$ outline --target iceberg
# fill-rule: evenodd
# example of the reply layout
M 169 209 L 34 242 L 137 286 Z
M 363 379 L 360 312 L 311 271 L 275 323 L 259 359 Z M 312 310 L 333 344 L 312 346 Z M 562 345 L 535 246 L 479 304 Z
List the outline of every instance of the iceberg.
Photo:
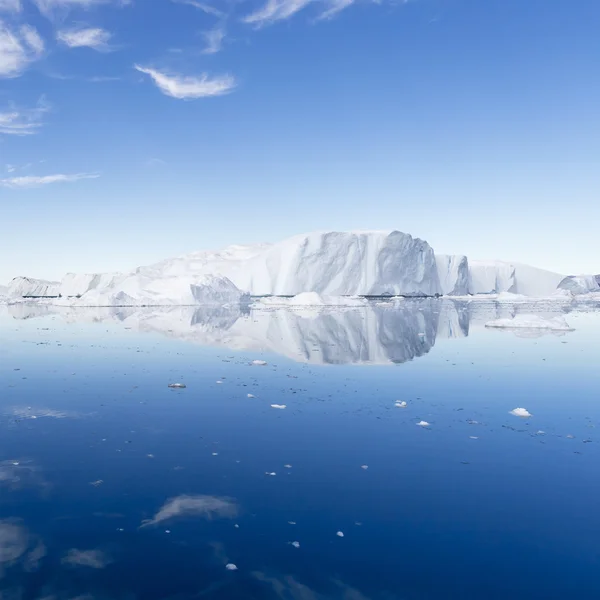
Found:
M 54 297 L 59 295 L 60 282 L 49 281 L 24 277 L 16 277 L 9 283 L 7 296 L 10 298 L 37 297 Z
M 220 305 L 239 304 L 249 300 L 249 296 L 240 290 L 227 278 L 212 275 L 150 278 L 139 274 L 134 274 L 120 278 L 107 276 L 108 285 L 94 287 L 69 302 L 75 306 L 154 306 L 177 305 L 187 306 L 196 305 Z M 94 279 L 89 282 L 95 283 Z
M 469 294 L 491 294 L 510 293 L 533 297 L 547 297 L 553 294 L 564 277 L 556 273 L 517 263 L 511 263 L 500 261 L 469 261 L 469 281 L 468 288 Z
M 315 292 L 305 292 L 290 298 L 273 296 L 261 298 L 258 305 L 279 307 L 283 306 L 292 307 L 325 307 L 329 306 L 342 307 L 363 307 L 368 305 L 368 299 L 357 297 L 335 296 L 322 296 Z
M 569 276 L 565 278 L 559 283 L 558 288 L 562 290 L 566 290 L 574 295 L 580 295 L 597 292 L 600 292 L 600 275 L 581 275 L 577 276 Z
M 436 263 L 441 295 L 461 296 L 469 294 L 469 264 L 466 256 L 458 255 L 436 255 Z

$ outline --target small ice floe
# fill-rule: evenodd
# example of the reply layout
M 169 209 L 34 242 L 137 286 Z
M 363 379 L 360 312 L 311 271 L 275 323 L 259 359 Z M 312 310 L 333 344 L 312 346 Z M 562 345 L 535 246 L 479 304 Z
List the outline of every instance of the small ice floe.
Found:
M 290 464 L 286 464 L 285 463 L 284 468 L 289 469 L 293 468 L 292 467 L 292 465 Z
M 470 439 L 474 439 L 475 440 L 479 439 L 478 436 L 469 436 Z
M 182 389 L 186 388 L 186 384 L 180 383 L 171 383 L 167 385 L 169 388 L 178 389 Z
M 251 364 L 255 366 L 266 366 L 268 363 L 266 361 L 262 360 L 253 360 Z
M 255 395 L 254 395 L 250 393 L 248 393 L 247 396 L 247 398 L 255 398 Z
M 345 537 L 344 536 L 344 533 L 341 531 L 337 531 L 336 535 L 341 538 Z
M 545 435 L 546 432 L 542 431 L 543 430 L 538 430 L 536 433 L 536 435 Z
M 217 379 L 216 384 L 221 384 L 224 382 L 220 380 L 218 380 Z
M 165 530 L 166 535 L 167 534 L 170 534 L 171 532 L 171 530 L 167 530 L 169 529 Z
M 212 456 L 218 456 L 218 452 L 214 452 L 213 451 Z
M 533 416 L 527 409 L 523 408 L 516 408 L 511 411 L 508 413 L 514 416 L 525 418 Z
M 288 521 L 288 524 L 292 525 L 296 525 L 296 522 L 294 521 Z
M 239 524 L 234 524 L 234 528 L 239 529 Z
M 574 436 L 572 434 L 568 434 L 567 436 L 566 434 L 566 438 L 570 439 L 574 439 Z
M 147 457 L 153 459 L 154 457 L 154 455 L 152 454 L 147 454 Z
M 370 467 L 367 465 L 361 465 L 361 469 L 366 470 Z
M 396 401 L 395 403 L 395 407 L 400 408 L 406 408 L 407 406 L 407 402 L 403 401 Z
M 430 425 L 430 423 L 426 421 L 422 420 L 416 424 L 418 425 L 416 426 L 425 427 L 429 427 Z
M 270 476 L 276 476 L 276 472 L 265 472 L 265 475 Z
M 300 547 L 300 543 L 297 541 L 292 541 L 294 542 L 289 542 L 293 547 L 298 548 Z
M 271 407 L 277 409 L 285 409 L 286 407 L 286 405 L 284 404 L 271 404 Z
M 225 565 L 225 568 L 230 571 L 234 571 L 238 570 L 238 568 L 235 564 L 231 563 L 229 563 Z
M 475 425 L 479 424 L 479 422 L 475 420 L 474 420 L 471 419 L 466 422 L 471 425 Z
M 92 482 L 89 483 L 93 486 L 96 487 L 97 487 L 103 484 L 104 483 L 103 480 L 100 479 Z

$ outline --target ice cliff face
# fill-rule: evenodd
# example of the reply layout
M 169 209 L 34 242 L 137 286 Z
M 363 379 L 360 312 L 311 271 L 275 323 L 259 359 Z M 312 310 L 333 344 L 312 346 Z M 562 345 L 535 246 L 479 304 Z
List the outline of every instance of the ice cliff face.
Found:
M 556 291 L 557 287 L 563 278 L 563 275 L 521 264 L 498 261 L 469 261 L 469 281 L 468 290 L 470 294 L 487 294 L 507 292 L 535 297 L 549 296 Z
M 130 274 L 68 275 L 62 281 L 60 290 L 63 297 L 82 296 L 90 300 L 94 297 L 121 294 L 116 300 L 129 304 L 142 299 L 144 289 L 153 298 L 159 297 L 174 299 L 183 304 L 189 301 L 188 286 L 196 279 L 207 275 L 225 277 L 239 289 L 256 296 L 268 295 L 293 296 L 303 292 L 313 292 L 326 296 L 357 295 L 385 295 L 430 296 L 441 293 L 435 256 L 431 247 L 425 242 L 400 232 L 341 233 L 317 233 L 297 236 L 276 244 L 261 244 L 253 246 L 233 246 L 219 252 L 202 252 L 163 261 L 154 265 L 139 268 Z
M 558 288 L 570 291 L 573 295 L 579 295 L 596 292 L 600 292 L 600 275 L 581 275 L 579 276 L 569 276 L 565 278 L 559 283 Z
M 8 298 L 17 298 L 31 296 L 31 297 L 54 296 L 58 296 L 60 283 L 24 277 L 17 277 L 9 283 L 7 294 Z
M 439 282 L 442 295 L 467 295 L 469 292 L 469 264 L 466 256 L 456 255 L 436 255 L 436 263 Z

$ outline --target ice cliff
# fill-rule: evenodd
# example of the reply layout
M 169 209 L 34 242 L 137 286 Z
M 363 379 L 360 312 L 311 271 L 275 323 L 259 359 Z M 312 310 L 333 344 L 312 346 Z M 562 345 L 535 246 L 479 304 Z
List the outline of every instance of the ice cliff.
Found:
M 60 284 L 57 282 L 43 280 L 24 277 L 17 277 L 10 282 L 8 286 L 7 296 L 11 298 L 29 297 L 58 296 Z
M 467 295 L 469 292 L 469 265 L 467 257 L 459 255 L 455 256 L 449 255 L 436 255 L 437 272 L 442 295 Z
M 551 296 L 556 290 L 559 284 L 563 279 L 563 275 L 517 263 L 512 263 L 500 261 L 469 261 L 469 279 L 468 290 L 470 294 L 487 294 L 508 292 L 533 297 Z
M 578 276 L 569 276 L 565 278 L 559 283 L 558 288 L 566 290 L 575 295 L 581 295 L 596 292 L 600 292 L 600 275 L 580 275 Z

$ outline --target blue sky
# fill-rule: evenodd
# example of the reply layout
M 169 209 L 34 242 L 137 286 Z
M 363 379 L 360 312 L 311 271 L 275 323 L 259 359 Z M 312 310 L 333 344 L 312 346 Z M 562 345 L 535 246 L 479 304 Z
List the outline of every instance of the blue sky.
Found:
M 57 279 L 65 272 L 126 269 L 190 251 L 239 243 L 270 241 L 313 230 L 398 229 L 425 239 L 439 252 L 521 261 L 565 273 L 600 272 L 600 119 L 599 43 L 600 3 L 596 0 L 424 0 L 371 2 L 360 0 L 129 0 L 0 0 L 0 283 L 20 274 Z

